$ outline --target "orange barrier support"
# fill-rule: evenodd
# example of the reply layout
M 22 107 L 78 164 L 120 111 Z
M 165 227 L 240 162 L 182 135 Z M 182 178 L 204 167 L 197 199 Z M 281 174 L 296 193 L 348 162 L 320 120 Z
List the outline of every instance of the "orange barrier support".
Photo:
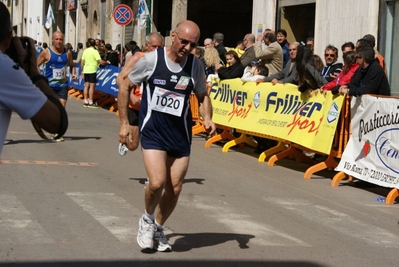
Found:
M 195 124 L 196 123 L 192 128 L 192 135 L 194 135 L 205 132 L 205 129 L 203 125 L 201 116 L 200 116 L 198 99 L 197 98 L 193 92 L 190 97 L 190 107 L 192 115 L 192 120 Z
M 392 189 L 388 195 L 387 195 L 385 203 L 389 205 L 395 204 L 394 203 L 396 198 L 399 197 L 399 190 L 397 188 L 393 188 L 395 189 Z
M 68 90 L 69 98 L 75 97 L 78 100 L 83 98 L 83 96 L 82 91 L 78 90 L 74 88 L 71 88 Z
M 222 129 L 222 132 L 215 135 L 208 139 L 205 143 L 205 147 L 208 148 L 214 143 L 215 143 L 222 140 L 232 140 L 236 138 L 236 137 L 231 134 L 231 128 L 229 127 L 218 125 L 217 126 L 218 129 Z
M 308 168 L 304 174 L 304 179 L 310 179 L 313 174 L 317 172 L 325 169 L 332 170 L 339 165 L 335 158 L 340 159 L 347 144 L 349 140 L 350 134 L 350 97 L 347 95 L 342 106 L 336 131 L 334 137 L 332 148 L 330 153 L 327 157 L 327 159 L 323 161 Z M 342 179 L 346 176 L 342 174 L 334 177 L 338 177 L 335 179 Z M 333 180 L 332 184 L 338 182 Z

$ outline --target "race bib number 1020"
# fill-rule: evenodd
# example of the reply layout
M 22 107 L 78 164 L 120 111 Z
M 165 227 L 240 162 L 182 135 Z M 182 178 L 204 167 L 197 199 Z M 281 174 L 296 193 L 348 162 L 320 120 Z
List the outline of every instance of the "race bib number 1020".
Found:
M 181 116 L 184 104 L 185 95 L 165 89 L 157 87 L 155 87 L 151 102 L 151 109 L 157 111 L 169 114 L 176 116 Z

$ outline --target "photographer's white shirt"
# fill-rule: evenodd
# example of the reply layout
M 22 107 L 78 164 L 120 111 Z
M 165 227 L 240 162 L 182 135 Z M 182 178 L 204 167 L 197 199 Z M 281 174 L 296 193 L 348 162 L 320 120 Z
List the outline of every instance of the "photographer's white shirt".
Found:
M 24 120 L 32 118 L 37 113 L 47 100 L 47 97 L 35 86 L 22 68 L 15 63 L 6 55 L 0 51 L 0 128 L 0 156 L 3 147 L 12 112 L 13 110 Z

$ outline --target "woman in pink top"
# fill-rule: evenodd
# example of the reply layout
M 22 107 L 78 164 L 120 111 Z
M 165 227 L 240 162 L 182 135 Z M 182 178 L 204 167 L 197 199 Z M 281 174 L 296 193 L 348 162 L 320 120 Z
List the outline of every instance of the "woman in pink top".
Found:
M 322 91 L 330 91 L 334 94 L 338 94 L 338 90 L 341 85 L 349 84 L 349 83 L 353 76 L 355 72 L 359 66 L 356 62 L 356 53 L 352 51 L 348 51 L 350 52 L 346 52 L 343 56 L 344 60 L 344 66 L 342 72 L 332 81 L 326 84 L 320 88 Z

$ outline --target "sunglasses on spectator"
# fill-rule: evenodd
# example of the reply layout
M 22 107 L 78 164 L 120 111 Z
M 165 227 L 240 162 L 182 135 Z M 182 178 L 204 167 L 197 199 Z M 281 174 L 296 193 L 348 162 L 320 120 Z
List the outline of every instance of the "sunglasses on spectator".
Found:
M 181 45 L 186 46 L 187 46 L 189 43 L 191 48 L 195 48 L 199 45 L 198 44 L 182 38 L 180 38 L 177 32 L 175 32 L 177 37 L 178 37 L 179 41 L 180 41 Z
M 335 57 L 335 54 L 325 54 L 325 57 Z

